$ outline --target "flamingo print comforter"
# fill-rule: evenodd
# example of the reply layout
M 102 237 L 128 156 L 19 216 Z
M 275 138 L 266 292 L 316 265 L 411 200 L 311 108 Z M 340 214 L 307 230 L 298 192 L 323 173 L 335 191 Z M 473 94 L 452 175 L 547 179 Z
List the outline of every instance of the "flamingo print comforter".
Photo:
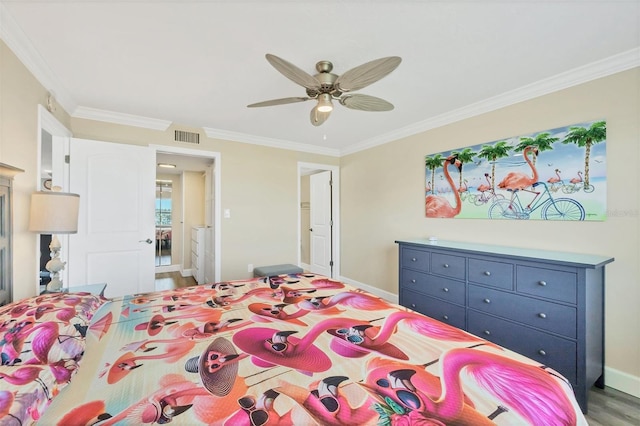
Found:
M 568 383 L 561 375 L 535 362 L 475 336 L 326 277 L 300 274 L 231 281 L 117 298 L 104 303 L 93 316 L 86 335 L 87 347 L 74 381 L 55 398 L 38 423 L 48 425 L 176 424 L 239 425 L 475 425 L 569 425 L 586 423 Z

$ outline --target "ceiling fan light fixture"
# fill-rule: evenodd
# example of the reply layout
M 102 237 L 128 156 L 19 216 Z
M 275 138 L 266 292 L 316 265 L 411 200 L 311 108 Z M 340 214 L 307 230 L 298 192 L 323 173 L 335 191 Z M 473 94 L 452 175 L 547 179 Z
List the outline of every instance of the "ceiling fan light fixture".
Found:
M 333 107 L 331 99 L 331 95 L 326 93 L 325 93 L 318 95 L 318 101 L 317 110 L 321 112 L 329 112 L 333 110 Z

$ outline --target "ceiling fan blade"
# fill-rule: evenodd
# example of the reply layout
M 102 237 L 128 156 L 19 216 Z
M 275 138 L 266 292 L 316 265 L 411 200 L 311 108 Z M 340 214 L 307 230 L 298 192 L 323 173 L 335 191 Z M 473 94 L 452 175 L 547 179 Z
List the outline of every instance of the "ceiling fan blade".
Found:
M 266 54 L 266 58 L 271 65 L 282 74 L 297 84 L 311 90 L 317 90 L 321 87 L 321 83 L 316 78 L 294 65 L 283 59 L 271 54 Z
M 351 109 L 366 111 L 389 111 L 394 109 L 393 105 L 385 100 L 377 97 L 361 94 L 355 94 L 351 95 L 344 95 L 338 100 L 341 104 Z
M 340 92 L 347 92 L 361 89 L 381 79 L 396 69 L 401 62 L 401 58 L 396 56 L 392 56 L 371 61 L 356 67 L 344 73 L 337 78 L 334 85 Z
M 319 126 L 323 124 L 329 117 L 331 113 L 331 111 L 324 112 L 318 111 L 317 106 L 317 104 L 311 111 L 310 115 L 310 119 L 311 123 L 315 126 Z
M 248 108 L 259 107 L 272 106 L 285 104 L 301 102 L 309 100 L 314 98 L 304 97 L 290 97 L 286 98 L 283 98 L 270 100 L 247 105 Z

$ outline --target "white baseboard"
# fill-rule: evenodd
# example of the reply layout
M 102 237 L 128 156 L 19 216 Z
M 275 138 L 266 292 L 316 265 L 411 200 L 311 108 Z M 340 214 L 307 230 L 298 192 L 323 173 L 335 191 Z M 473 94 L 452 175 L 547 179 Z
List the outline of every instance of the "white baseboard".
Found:
M 179 263 L 174 265 L 158 266 L 155 267 L 155 272 L 157 273 L 176 272 L 180 271 L 180 267 Z
M 301 262 L 298 266 L 302 268 L 303 268 L 304 271 L 309 271 L 310 269 L 310 265 L 305 263 L 303 263 Z
M 610 367 L 605 367 L 605 385 L 638 398 L 640 398 L 640 377 L 635 376 L 615 369 Z
M 181 269 L 180 272 L 182 277 L 188 277 L 193 276 L 193 270 L 191 269 Z
M 355 287 L 360 288 L 366 291 L 384 299 L 392 303 L 397 304 L 399 300 L 398 295 L 380 289 L 376 287 L 353 280 L 342 276 L 337 279 Z

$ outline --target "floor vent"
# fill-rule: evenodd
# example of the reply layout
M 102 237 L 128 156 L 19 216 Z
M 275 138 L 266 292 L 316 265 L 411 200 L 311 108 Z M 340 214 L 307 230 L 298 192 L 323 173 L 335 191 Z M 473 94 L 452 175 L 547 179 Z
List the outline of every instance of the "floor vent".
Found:
M 199 144 L 199 133 L 184 131 L 179 130 L 175 130 L 175 141 L 195 144 Z

